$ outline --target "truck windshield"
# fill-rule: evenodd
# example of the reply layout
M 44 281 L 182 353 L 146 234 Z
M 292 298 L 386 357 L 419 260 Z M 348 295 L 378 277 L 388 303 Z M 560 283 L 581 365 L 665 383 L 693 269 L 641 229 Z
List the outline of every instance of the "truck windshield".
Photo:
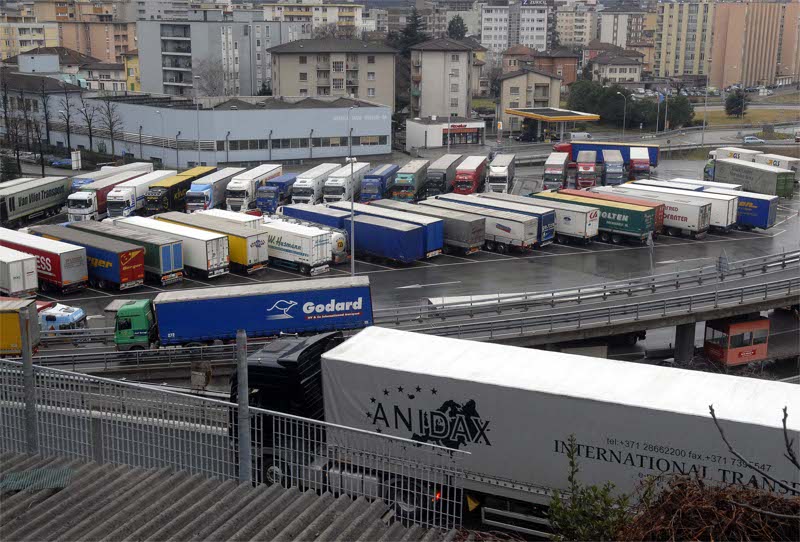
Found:
M 123 212 L 126 206 L 126 202 L 122 201 L 107 201 L 107 208 L 109 215 L 116 216 L 120 216 Z
M 192 193 L 190 192 L 186 194 L 186 204 L 192 204 L 205 205 L 206 201 L 206 197 L 204 193 Z
M 259 190 L 257 195 L 260 197 L 272 200 L 277 198 L 279 191 L 278 187 L 271 186 L 267 186 L 269 187 L 264 187 Z
M 68 201 L 68 208 L 73 209 L 85 209 L 91 207 L 92 203 L 91 199 L 81 198 L 77 199 L 69 198 Z
M 488 181 L 490 183 L 501 183 L 505 184 L 507 178 L 504 176 L 494 175 L 490 175 Z
M 379 188 L 378 184 L 374 184 L 370 183 L 371 184 L 366 184 L 362 185 L 362 188 L 361 192 L 365 194 L 375 194 L 379 193 Z
M 324 186 L 323 189 L 323 194 L 328 195 L 343 195 L 346 189 L 342 186 Z
M 244 199 L 247 195 L 247 191 L 245 190 L 228 190 L 226 193 L 226 197 L 231 198 Z
M 314 197 L 314 192 L 313 188 L 305 188 L 302 187 L 298 188 L 293 188 L 293 196 L 298 197 Z
M 467 190 L 472 188 L 473 184 L 472 182 L 468 181 L 457 181 L 456 184 L 457 188 L 461 189 L 462 190 Z

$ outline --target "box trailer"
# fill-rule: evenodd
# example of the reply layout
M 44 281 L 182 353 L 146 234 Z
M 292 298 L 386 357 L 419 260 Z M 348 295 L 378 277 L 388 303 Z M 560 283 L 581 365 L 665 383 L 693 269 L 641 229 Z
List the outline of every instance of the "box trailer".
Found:
M 734 196 L 738 197 L 737 218 L 737 226 L 741 229 L 748 230 L 754 228 L 767 229 L 772 227 L 776 223 L 779 200 L 779 196 L 760 194 L 751 192 L 727 190 L 719 188 L 707 188 L 705 192 Z
M 221 234 L 227 236 L 231 268 L 249 274 L 266 267 L 268 263 L 268 235 L 266 231 L 251 228 L 231 222 L 223 218 L 197 213 L 189 214 L 177 212 L 171 212 L 155 215 L 155 219 Z
M 431 258 L 441 254 L 443 249 L 444 239 L 444 226 L 443 221 L 425 216 L 411 214 L 390 209 L 358 203 L 354 205 L 354 210 L 356 214 L 365 214 L 409 223 L 423 227 L 424 236 L 425 258 Z M 350 207 L 350 203 L 346 202 L 340 202 L 329 205 L 334 208 L 345 211 L 349 211 Z
M 430 206 L 468 214 L 474 216 L 479 216 L 485 218 L 485 248 L 489 251 L 505 253 L 512 248 L 527 250 L 533 248 L 538 241 L 538 219 L 530 215 L 465 204 L 441 199 L 437 197 L 424 200 L 418 203 L 424 206 Z
M 315 276 L 329 271 L 333 251 L 331 237 L 331 232 L 318 228 L 264 218 L 260 228 L 268 233 L 268 251 L 272 266 L 282 266 L 296 269 L 302 274 Z
M 235 176 L 228 185 L 226 191 L 225 209 L 230 211 L 241 212 L 256 208 L 256 192 L 259 187 L 263 185 L 265 181 L 282 175 L 282 166 L 277 164 L 262 164 L 254 168 L 246 171 Z
M 664 180 L 656 180 L 645 179 L 641 180 L 636 180 L 630 183 L 645 186 L 653 186 L 657 187 L 678 189 L 695 192 L 701 192 L 704 190 L 704 186 L 689 181 L 671 180 L 668 181 Z
M 370 205 L 421 215 L 436 219 L 440 219 L 443 223 L 444 245 L 443 252 L 448 253 L 459 253 L 467 255 L 479 251 L 485 241 L 485 219 L 443 209 L 422 206 L 391 200 L 377 200 Z
M 227 274 L 230 268 L 228 239 L 225 235 L 144 217 L 133 216 L 125 218 L 113 219 L 115 225 L 120 225 L 124 227 L 179 239 L 182 240 L 184 273 L 188 276 L 196 276 L 210 278 Z
M 511 191 L 515 175 L 516 154 L 501 153 L 496 155 L 489 165 L 487 184 L 486 188 L 487 192 L 507 193 Z
M 568 173 L 569 159 L 569 154 L 565 152 L 552 152 L 545 161 L 543 177 L 543 187 L 546 189 L 558 189 L 566 186 Z
M 416 159 L 408 162 L 397 171 L 394 184 L 391 189 L 389 194 L 390 198 L 400 201 L 409 202 L 417 201 L 420 197 L 419 191 L 427 178 L 427 170 L 430 164 L 429 160 L 420 159 Z
M 648 201 L 659 205 L 662 210 L 664 232 L 671 236 L 688 235 L 694 238 L 702 238 L 710 227 L 711 203 L 696 201 L 689 192 L 683 195 L 650 193 L 646 194 L 637 194 L 635 198 L 619 192 L 618 187 L 596 187 L 591 190 L 594 195 L 601 198 L 607 198 L 613 201 L 647 203 Z
M 737 219 L 738 200 L 737 196 L 710 193 L 705 191 L 697 192 L 678 189 L 643 185 L 635 183 L 630 183 L 616 188 L 621 193 L 631 195 L 635 197 L 646 195 L 651 193 L 668 194 L 685 197 L 688 193 L 693 201 L 711 204 L 710 229 L 722 232 L 728 232 L 735 226 Z
M 252 229 L 258 229 L 263 221 L 262 217 L 248 214 L 220 209 L 210 209 L 202 211 L 198 211 L 199 214 L 221 218 Z
M 741 191 L 743 187 L 739 184 L 718 182 L 703 180 L 684 178 L 672 178 L 667 182 L 678 183 L 700 186 L 705 190 L 712 188 L 716 188 L 728 190 Z
M 266 181 L 256 192 L 256 208 L 263 214 L 272 214 L 276 212 L 277 208 L 290 202 L 292 193 L 293 186 L 297 179 L 297 175 L 292 173 L 286 173 Z
M 749 162 L 754 162 L 757 155 L 764 154 L 763 151 L 733 147 L 720 147 L 709 152 L 709 159 L 737 159 Z
M 69 195 L 71 180 L 67 177 L 45 177 L 19 183 L 13 182 L 0 185 L 0 224 L 5 227 L 16 228 L 24 225 L 33 219 L 58 214 L 66 203 Z
M 457 166 L 455 178 L 452 187 L 452 191 L 461 194 L 469 194 L 483 191 L 485 186 L 487 159 L 485 156 L 468 156 Z
M 323 196 L 323 187 L 330 174 L 341 168 L 341 165 L 334 163 L 322 163 L 309 170 L 299 174 L 293 187 L 292 200 L 294 204 L 301 203 L 312 204 L 321 203 Z
M 365 162 L 357 162 L 343 166 L 329 174 L 323 185 L 323 201 L 327 203 L 343 201 L 357 201 L 359 197 L 362 181 L 364 176 L 370 169 L 370 164 Z
M 555 212 L 555 240 L 563 245 L 572 242 L 587 243 L 599 234 L 599 209 L 572 204 L 565 202 L 534 200 L 529 197 L 509 194 L 483 193 L 479 197 L 488 199 L 503 201 L 520 205 L 549 208 Z
M 636 495 L 643 481 L 653 477 L 692 476 L 711 486 L 754 486 L 784 497 L 787 491 L 732 457 L 708 411 L 711 404 L 728 440 L 748 459 L 768 471 L 771 477 L 797 487 L 797 470 L 785 456 L 784 436 L 799 454 L 800 421 L 789 416 L 785 436 L 781 410 L 800 411 L 800 395 L 795 384 L 589 357 L 482 342 L 446 338 L 372 326 L 321 354 L 321 383 L 325 422 L 466 451 L 458 465 L 468 474 L 463 478 L 464 499 L 480 508 L 484 521 L 493 516 L 505 528 L 543 524 L 541 505 L 548 505 L 555 491 L 569 492 L 569 439 L 576 438 L 581 484 L 601 486 L 612 482 L 615 493 Z M 424 496 L 402 512 L 412 517 L 428 509 Z M 449 492 L 445 486 L 427 487 L 433 501 Z M 260 408 L 277 408 L 267 400 Z M 379 467 L 370 476 L 382 476 Z
M 0 245 L 0 294 L 9 297 L 23 298 L 35 296 L 38 288 L 36 262 L 36 256 Z
M 492 208 L 497 210 L 514 212 L 536 217 L 538 222 L 538 230 L 536 246 L 545 246 L 550 244 L 555 240 L 556 230 L 556 215 L 555 211 L 547 207 L 537 206 L 536 202 L 526 205 L 507 200 L 489 199 L 477 197 L 477 195 L 466 196 L 458 194 L 445 194 L 436 197 L 440 199 L 453 202 Z
M 398 172 L 401 168 L 397 165 L 393 164 L 383 164 L 371 170 L 365 174 L 362 180 L 360 196 L 359 200 L 362 202 L 367 202 L 383 198 L 393 189 Z
M 144 263 L 145 279 L 154 281 L 164 285 L 181 282 L 184 274 L 182 241 L 177 238 L 152 232 L 134 229 L 120 225 L 115 225 L 110 223 L 89 221 L 70 223 L 68 227 L 111 239 L 130 243 L 144 248 Z
M 362 214 L 355 216 L 352 223 L 349 217 L 345 221 L 345 228 L 349 238 L 352 234 L 351 229 L 355 223 L 355 245 L 352 251 L 354 255 L 378 258 L 408 264 L 425 258 L 424 235 L 423 227 L 407 222 L 403 222 L 372 215 Z
M 72 177 L 71 190 L 73 192 L 80 190 L 83 186 L 127 171 L 138 171 L 142 174 L 153 172 L 153 164 L 150 162 L 132 162 L 134 163 L 125 164 L 121 166 L 104 166 L 99 170 L 92 172 L 84 173 L 80 173 Z
M 574 196 L 585 197 L 633 205 L 654 208 L 655 225 L 653 232 L 655 236 L 664 231 L 665 207 L 663 203 L 647 198 L 638 198 L 621 194 L 617 192 L 605 191 L 601 192 L 593 190 L 600 187 L 594 187 L 587 190 L 564 189 L 560 191 L 561 193 Z
M 655 210 L 651 207 L 647 207 L 602 200 L 585 196 L 577 196 L 560 192 L 545 191 L 530 196 L 535 199 L 564 201 L 584 206 L 598 208 L 600 212 L 599 236 L 602 241 L 619 244 L 626 239 L 644 243 L 655 232 Z
M 35 235 L 83 247 L 86 249 L 89 279 L 89 285 L 103 289 L 125 290 L 141 286 L 144 282 L 144 247 L 125 242 L 58 225 L 31 226 L 30 231 Z
M 283 206 L 278 213 L 284 216 L 319 224 L 330 227 L 343 230 L 345 226 L 344 223 L 345 219 L 350 217 L 350 211 L 321 205 L 297 204 Z
M 106 201 L 107 211 L 108 216 L 113 218 L 129 216 L 144 208 L 145 195 L 152 184 L 177 174 L 177 170 L 157 170 L 140 176 L 121 183 L 117 185 L 108 193 Z
M 714 169 L 714 176 L 710 180 L 740 184 L 743 190 L 786 198 L 793 198 L 794 184 L 794 171 L 758 163 L 753 163 L 735 159 L 716 159 Z
M 625 163 L 619 150 L 615 149 L 602 149 L 601 154 L 603 161 L 603 168 L 602 179 L 603 185 L 608 186 L 618 185 L 628 181 L 628 175 Z M 649 159 L 648 157 L 647 169 L 649 173 Z M 634 152 L 632 148 L 631 152 Z
M 421 199 L 448 192 L 452 189 L 455 178 L 457 166 L 462 159 L 462 155 L 456 154 L 445 154 L 430 164 L 427 173 L 427 177 L 423 188 L 421 192 Z
M 246 168 L 232 167 L 227 167 L 204 176 L 196 180 L 192 181 L 185 197 L 185 212 L 192 213 L 202 210 L 220 208 L 225 206 L 225 197 L 226 189 L 234 177 L 243 172 Z
M 44 292 L 51 290 L 66 293 L 77 291 L 87 287 L 89 277 L 88 273 L 86 249 L 83 247 L 12 230 L 0 228 L 0 245 L 26 253 L 34 255 L 36 260 L 39 289 Z
M 774 154 L 766 154 L 762 153 L 755 156 L 755 163 L 759 163 L 783 169 L 793 170 L 795 174 L 795 183 L 800 182 L 800 158 L 791 157 Z
M 40 341 L 40 331 L 38 322 L 37 305 L 35 299 L 26 299 L 11 298 L 7 299 L 0 299 L 0 357 L 18 357 L 22 355 L 22 333 L 27 329 L 30 347 L 34 351 L 38 348 Z

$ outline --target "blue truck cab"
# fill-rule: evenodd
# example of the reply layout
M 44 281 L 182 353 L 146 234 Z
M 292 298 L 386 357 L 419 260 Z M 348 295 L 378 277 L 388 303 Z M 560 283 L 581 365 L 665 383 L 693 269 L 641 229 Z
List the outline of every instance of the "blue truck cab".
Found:
M 383 198 L 387 191 L 391 188 L 395 181 L 397 172 L 400 169 L 398 165 L 392 164 L 383 164 L 366 173 L 362 181 L 360 197 L 360 202 L 366 202 Z
M 256 196 L 256 206 L 263 214 L 273 214 L 280 206 L 291 203 L 292 192 L 292 188 L 297 178 L 297 174 L 288 173 L 268 180 L 265 184 L 257 189 Z
M 82 308 L 67 306 L 59 303 L 42 310 L 38 313 L 39 319 L 41 336 L 47 336 L 47 332 L 62 330 L 66 330 L 83 329 L 87 327 L 87 315 Z

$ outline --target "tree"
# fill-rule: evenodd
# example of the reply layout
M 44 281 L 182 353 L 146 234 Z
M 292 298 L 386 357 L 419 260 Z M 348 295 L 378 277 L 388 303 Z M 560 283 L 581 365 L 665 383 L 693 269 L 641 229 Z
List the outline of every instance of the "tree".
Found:
M 45 176 L 45 146 L 46 142 L 44 138 L 44 130 L 41 120 L 35 117 L 30 120 L 31 126 L 31 130 L 35 144 L 38 149 L 40 161 L 42 178 Z
M 678 95 L 674 97 L 670 97 L 668 101 L 668 112 L 669 126 L 675 128 L 690 125 L 694 117 L 694 107 L 688 99 L 687 97 Z
M 60 119 L 64 122 L 66 131 L 67 141 L 67 146 L 68 150 L 72 150 L 71 143 L 71 134 L 72 128 L 73 108 L 72 97 L 66 86 L 67 85 L 62 85 L 64 95 L 60 100 L 59 104 L 60 108 L 59 113 Z
M 460 15 L 455 15 L 449 22 L 447 31 L 448 37 L 452 39 L 459 40 L 463 39 L 466 35 L 468 30 L 466 25 Z
M 406 25 L 400 36 L 400 49 L 402 54 L 408 56 L 410 53 L 410 48 L 415 45 L 425 41 L 429 38 L 422 30 L 423 26 L 422 19 L 415 6 L 413 7 L 410 14 L 407 16 Z
M 115 140 L 116 134 L 122 130 L 123 126 L 122 118 L 119 112 L 117 103 L 107 96 L 101 100 L 99 108 L 99 126 L 108 132 L 111 143 L 111 155 L 115 157 Z
M 85 125 L 87 127 L 89 143 L 89 149 L 91 152 L 94 148 L 93 142 L 94 128 L 98 111 L 97 107 L 93 101 L 86 100 L 82 93 L 80 96 L 80 104 L 81 106 L 78 110 L 82 117 Z
M 271 84 L 267 84 L 266 80 L 262 84 L 261 88 L 258 90 L 257 95 L 260 96 L 271 96 L 272 92 L 271 88 Z
M 738 89 L 733 92 L 728 94 L 725 101 L 725 111 L 727 116 L 734 117 L 739 117 L 743 118 L 746 113 L 750 100 L 745 91 L 741 89 Z
M 202 59 L 194 63 L 192 71 L 194 76 L 200 76 L 196 79 L 198 95 L 207 96 L 221 96 L 225 95 L 225 72 L 221 60 L 217 57 L 208 58 Z
M 50 126 L 51 116 L 49 106 L 49 95 L 46 91 L 44 78 L 42 78 L 40 88 L 40 97 L 42 105 L 42 118 L 44 122 L 46 141 L 47 145 L 50 145 L 51 138 L 50 140 L 51 124 Z
M 8 81 L 4 76 L 1 84 L 0 82 L 0 90 L 2 94 L 0 96 L 0 104 L 3 109 L 3 116 L 4 126 L 8 126 L 9 120 L 10 108 L 10 104 L 8 92 Z
M 31 148 L 30 119 L 28 100 L 26 99 L 24 90 L 20 90 L 18 101 L 19 106 L 22 116 L 22 127 L 25 132 L 25 148 L 28 152 Z
M 19 177 L 20 170 L 14 160 L 9 157 L 4 155 L 5 156 L 0 156 L 0 182 L 3 182 L 15 179 Z
M 357 35 L 357 33 L 353 27 L 348 28 L 340 26 L 335 23 L 328 23 L 314 28 L 313 33 L 313 37 L 316 39 L 330 38 L 343 39 L 361 39 L 363 35 Z
M 22 139 L 22 122 L 19 116 L 15 112 L 11 112 L 6 115 L 5 121 L 6 131 L 6 136 L 11 147 L 14 151 L 18 170 L 22 171 L 20 154 Z

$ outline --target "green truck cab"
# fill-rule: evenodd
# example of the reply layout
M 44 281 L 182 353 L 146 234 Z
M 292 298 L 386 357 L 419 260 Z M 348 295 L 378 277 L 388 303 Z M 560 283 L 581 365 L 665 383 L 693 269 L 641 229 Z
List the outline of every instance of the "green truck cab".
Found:
M 119 351 L 148 349 L 152 343 L 156 341 L 156 328 L 155 317 L 151 300 L 135 300 L 127 303 L 118 309 L 115 319 L 114 343 Z

